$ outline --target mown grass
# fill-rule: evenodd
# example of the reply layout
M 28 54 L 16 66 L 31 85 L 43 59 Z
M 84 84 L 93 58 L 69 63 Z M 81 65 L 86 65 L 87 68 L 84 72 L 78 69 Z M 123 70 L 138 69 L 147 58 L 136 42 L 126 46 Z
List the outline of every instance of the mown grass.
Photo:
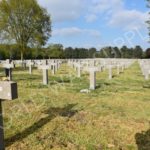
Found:
M 5 135 L 6 150 L 47 150 L 51 149 L 58 150 L 132 150 L 148 150 L 150 146 L 145 144 L 148 140 L 150 141 L 149 125 L 150 117 L 150 81 L 145 81 L 142 75 L 139 67 L 137 63 L 133 65 L 118 76 L 115 69 L 113 71 L 114 78 L 112 80 L 108 80 L 108 75 L 107 71 L 97 73 L 97 86 L 96 90 L 89 93 L 80 93 L 80 90 L 88 88 L 89 84 L 88 80 L 89 76 L 86 72 L 82 73 L 82 78 L 77 78 L 75 71 L 64 64 L 54 77 L 49 71 L 49 85 L 46 86 L 42 85 L 42 71 L 34 69 L 33 74 L 32 75 L 28 74 L 28 70 L 16 69 L 13 72 L 13 77 L 14 81 L 17 81 L 18 85 L 19 98 L 16 100 L 3 103 L 4 113 Z M 147 149 L 143 149 L 144 145 Z

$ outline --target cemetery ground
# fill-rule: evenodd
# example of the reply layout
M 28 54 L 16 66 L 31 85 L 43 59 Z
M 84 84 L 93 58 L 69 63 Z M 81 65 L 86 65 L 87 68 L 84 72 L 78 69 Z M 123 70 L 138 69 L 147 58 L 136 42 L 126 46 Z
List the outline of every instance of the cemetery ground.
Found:
M 28 72 L 28 68 L 25 70 L 16 67 L 13 71 L 13 80 L 17 82 L 18 86 L 19 99 L 12 101 L 3 103 L 5 132 L 5 144 L 7 150 L 47 150 L 51 149 L 58 150 L 132 150 L 150 150 L 150 96 L 150 80 L 145 81 L 137 62 L 136 62 L 122 73 L 118 76 L 115 69 L 113 72 L 113 79 L 108 81 L 108 72 L 106 71 L 97 73 L 96 77 L 97 83 L 96 82 L 97 88 L 89 93 L 80 93 L 80 89 L 87 89 L 89 86 L 89 73 L 83 72 L 81 78 L 76 78 L 76 72 L 65 64 L 64 63 L 55 75 L 52 75 L 49 70 L 49 85 L 42 85 L 42 71 L 34 68 L 32 76 Z

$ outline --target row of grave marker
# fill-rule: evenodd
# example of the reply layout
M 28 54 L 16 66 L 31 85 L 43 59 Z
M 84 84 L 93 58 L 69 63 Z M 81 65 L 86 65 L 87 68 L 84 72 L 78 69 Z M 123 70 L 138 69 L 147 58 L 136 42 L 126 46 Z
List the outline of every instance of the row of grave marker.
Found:
M 90 78 L 90 84 L 89 89 L 91 90 L 95 90 L 96 86 L 96 72 L 100 72 L 107 69 L 108 71 L 108 79 L 110 79 L 111 80 L 113 76 L 112 71 L 113 68 L 116 68 L 117 70 L 117 75 L 118 75 L 122 72 L 123 72 L 125 68 L 128 68 L 131 64 L 135 62 L 135 60 L 116 60 L 112 59 L 114 60 L 109 59 L 103 60 L 103 59 L 101 60 L 68 60 L 68 65 L 72 67 L 76 70 L 77 74 L 77 77 L 81 77 L 81 72 L 84 71 L 89 72 Z
M 63 60 L 59 59 L 61 60 L 24 60 L 24 66 L 28 66 L 29 68 L 29 73 L 32 74 L 32 69 L 33 67 L 37 67 L 38 69 L 43 71 L 43 84 L 46 85 L 48 84 L 48 70 L 51 70 L 53 75 L 55 75 L 56 71 L 60 68 L 60 66 L 63 62 L 67 62 L 69 66 L 73 67 L 77 72 L 77 77 L 81 77 L 82 70 L 83 71 L 89 72 L 90 76 L 90 89 L 95 89 L 95 86 L 96 80 L 92 78 L 96 78 L 96 72 L 100 72 L 106 70 L 108 70 L 108 79 L 110 79 L 111 80 L 113 75 L 112 73 L 112 69 L 116 69 L 118 75 L 125 70 L 124 69 L 129 67 L 135 60 L 131 59 L 73 59 Z M 9 60 L 4 61 L 6 62 L 2 62 L 2 67 L 6 69 L 6 73 L 8 76 L 9 80 L 12 80 L 12 69 L 18 64 L 22 65 L 22 61 L 19 60 L 10 62 Z M 146 81 L 147 80 L 149 79 L 150 71 L 150 61 L 148 60 L 139 60 L 139 62 L 142 72 L 145 77 Z
M 26 67 L 27 64 L 29 67 L 29 73 L 32 74 L 32 66 L 37 65 L 38 68 L 43 70 L 43 84 L 48 84 L 48 69 L 52 69 L 53 74 L 55 74 L 55 72 L 60 66 L 60 61 L 56 63 L 52 62 L 49 65 L 47 60 L 39 61 L 32 61 L 30 60 L 26 62 L 25 60 L 23 63 L 21 61 L 17 61 L 5 60 L 7 61 L 2 61 L 2 67 L 6 69 L 5 70 L 6 76 L 7 76 L 9 81 L 0 81 L 0 150 L 5 150 L 4 133 L 3 118 L 2 101 L 7 100 L 12 100 L 18 98 L 18 96 L 17 83 L 12 81 L 12 69 L 17 65 L 15 64 L 20 64 Z
M 143 75 L 145 79 L 145 80 L 149 80 L 150 74 L 150 60 L 148 59 L 142 59 L 144 60 L 140 60 L 138 61 Z
M 4 67 L 7 75 L 10 81 L 8 81 L 4 82 L 0 81 L 0 150 L 5 150 L 4 141 L 3 119 L 2 106 L 2 100 L 9 99 L 7 100 L 12 100 L 17 98 L 18 97 L 17 88 L 17 83 L 11 81 L 12 79 L 12 69 L 18 64 L 23 64 L 24 67 L 28 66 L 29 68 L 29 73 L 32 74 L 32 67 L 36 67 L 41 70 L 43 70 L 43 84 L 48 84 L 48 70 L 52 70 L 53 75 L 58 70 L 60 66 L 64 61 L 68 63 L 68 65 L 74 68 L 77 72 L 77 77 L 81 77 L 81 75 L 82 71 L 86 71 L 89 72 L 90 76 L 90 85 L 89 89 L 94 90 L 96 86 L 96 72 L 100 72 L 106 70 L 108 70 L 108 78 L 112 80 L 112 69 L 115 68 L 117 69 L 117 73 L 119 76 L 120 72 L 123 72 L 125 68 L 127 68 L 135 62 L 135 60 L 127 59 L 85 59 L 81 60 L 77 59 L 74 59 L 70 60 L 28 60 L 21 62 L 23 61 L 12 61 L 8 60 L 4 61 L 1 61 L 3 69 Z M 139 60 L 139 62 L 142 72 L 145 77 L 146 81 L 147 80 L 149 79 L 150 71 L 150 60 Z
M 39 70 L 43 70 L 43 84 L 46 85 L 48 84 L 48 70 L 51 70 L 53 75 L 55 75 L 56 72 L 59 68 L 62 62 L 63 61 L 58 60 L 60 61 L 56 61 L 40 60 L 27 60 L 23 62 L 23 63 L 25 67 L 28 66 L 29 68 L 29 74 L 32 74 L 32 69 L 33 67 L 37 67 Z M 5 68 L 6 78 L 7 76 L 9 81 L 10 80 L 11 82 L 12 78 L 12 69 L 18 64 L 22 65 L 22 62 L 20 61 L 11 61 L 7 60 L 3 62 L 2 63 L 2 67 Z

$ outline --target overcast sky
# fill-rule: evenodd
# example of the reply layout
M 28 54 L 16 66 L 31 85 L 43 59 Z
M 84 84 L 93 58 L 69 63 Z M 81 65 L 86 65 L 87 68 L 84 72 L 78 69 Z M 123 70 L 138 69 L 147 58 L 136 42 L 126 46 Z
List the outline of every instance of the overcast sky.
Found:
M 136 45 L 140 45 L 144 48 L 149 47 L 148 38 L 147 28 L 145 22 L 148 17 L 148 8 L 146 8 L 146 0 L 38 0 L 39 4 L 47 9 L 49 14 L 51 15 L 52 23 L 52 36 L 47 43 L 60 43 L 64 45 L 64 47 L 72 46 L 73 47 L 87 47 L 85 48 L 94 47 L 99 48 L 110 45 L 111 46 L 117 46 L 121 47 L 123 45 L 127 45 L 128 47 L 132 47 Z

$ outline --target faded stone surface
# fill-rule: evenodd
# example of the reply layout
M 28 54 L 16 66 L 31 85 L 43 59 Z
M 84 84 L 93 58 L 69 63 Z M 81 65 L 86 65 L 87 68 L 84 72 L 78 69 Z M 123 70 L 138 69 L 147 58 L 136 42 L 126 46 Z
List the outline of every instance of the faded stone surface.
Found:
M 108 68 L 109 75 L 108 79 L 109 78 L 110 81 L 112 78 L 112 66 L 110 64 Z
M 14 65 L 13 61 L 9 60 L 8 58 L 3 65 L 3 68 L 5 68 L 5 74 L 9 81 L 12 81 L 12 70 L 14 67 Z
M 0 81 L 0 99 L 3 100 L 12 100 L 18 98 L 17 85 L 17 83 L 16 82 L 8 81 Z
M 0 81 L 0 150 L 5 150 L 4 137 L 4 132 L 3 119 L 2 104 L 2 100 L 12 100 L 18 98 L 17 85 L 17 83 L 16 82 L 8 81 Z
M 48 70 L 47 69 L 43 69 L 43 84 L 46 85 L 48 84 Z
M 32 67 L 34 64 L 35 63 L 31 60 L 30 59 L 28 63 L 29 69 L 29 74 L 32 74 Z
M 77 70 L 77 77 L 81 78 L 79 77 L 81 77 L 81 67 L 82 66 L 78 65 Z
M 32 74 L 32 65 L 29 65 L 29 74 Z
M 95 90 L 96 86 L 96 72 L 94 71 L 90 71 L 90 88 L 91 90 Z
M 56 67 L 57 68 L 55 63 L 52 63 L 51 66 L 51 70 L 53 75 L 55 75 L 56 71 Z
M 139 64 L 143 75 L 145 79 L 145 80 L 149 80 L 150 72 L 150 60 L 146 59 L 144 60 L 139 60 Z
M 38 70 L 39 69 L 43 70 L 43 84 L 46 85 L 48 84 L 48 69 L 50 69 L 50 67 L 51 66 L 47 65 L 47 60 L 42 60 L 41 64 L 42 62 L 42 64 L 38 66 Z
M 91 90 L 95 90 L 96 86 L 96 73 L 98 70 L 98 68 L 96 67 L 89 67 L 91 68 L 87 68 L 85 69 L 89 72 L 90 76 L 90 85 L 89 89 Z

